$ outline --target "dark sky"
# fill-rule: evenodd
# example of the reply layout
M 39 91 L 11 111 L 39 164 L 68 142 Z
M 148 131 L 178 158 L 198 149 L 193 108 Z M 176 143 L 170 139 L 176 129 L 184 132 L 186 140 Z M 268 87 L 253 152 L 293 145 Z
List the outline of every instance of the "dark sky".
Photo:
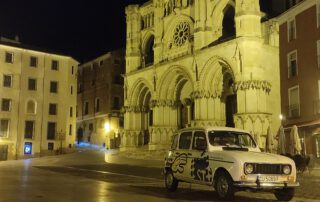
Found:
M 22 43 L 47 49 L 70 55 L 82 62 L 91 59 L 104 53 L 110 50 L 125 47 L 125 6 L 132 4 L 141 4 L 149 0 L 7 0 L 1 1 L 0 12 L 0 36 L 13 38 L 18 35 Z

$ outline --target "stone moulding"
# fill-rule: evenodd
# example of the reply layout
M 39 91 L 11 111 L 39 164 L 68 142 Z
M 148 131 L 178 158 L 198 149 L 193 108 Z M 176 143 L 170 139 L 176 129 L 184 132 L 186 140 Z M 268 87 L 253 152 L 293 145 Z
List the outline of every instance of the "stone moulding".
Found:
M 175 100 L 152 100 L 150 103 L 150 107 L 152 108 L 157 107 L 177 107 L 179 103 Z
M 271 85 L 268 81 L 262 80 L 263 81 L 257 80 L 250 80 L 248 81 L 242 81 L 236 82 L 234 87 L 235 89 L 235 91 L 241 90 L 243 91 L 253 89 L 262 90 L 266 92 L 266 93 L 270 93 L 271 89 Z
M 149 107 L 147 106 L 143 106 L 144 105 L 140 106 L 124 106 L 121 110 L 122 113 L 129 112 L 141 113 L 142 112 L 147 112 L 149 111 Z
M 207 98 L 205 99 L 214 98 L 220 98 L 221 95 L 216 92 L 212 92 L 208 90 L 195 90 L 197 91 L 193 91 L 190 96 L 192 100 L 193 99 L 198 99 Z

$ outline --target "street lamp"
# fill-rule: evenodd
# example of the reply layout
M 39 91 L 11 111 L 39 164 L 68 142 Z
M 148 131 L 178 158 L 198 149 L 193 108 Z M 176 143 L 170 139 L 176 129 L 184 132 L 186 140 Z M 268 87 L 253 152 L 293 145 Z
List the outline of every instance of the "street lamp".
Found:
M 109 122 L 105 122 L 104 127 L 105 132 L 108 133 L 110 132 L 111 128 L 110 123 Z

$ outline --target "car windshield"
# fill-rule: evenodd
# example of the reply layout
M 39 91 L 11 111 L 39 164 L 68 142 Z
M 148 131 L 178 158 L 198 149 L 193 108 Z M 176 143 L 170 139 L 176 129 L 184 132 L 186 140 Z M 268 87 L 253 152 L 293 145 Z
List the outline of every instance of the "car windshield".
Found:
M 214 146 L 225 146 L 230 147 L 228 146 L 245 147 L 251 147 L 255 148 L 257 146 L 256 145 L 253 139 L 249 134 L 241 132 L 229 131 L 209 131 L 208 134 L 210 144 Z

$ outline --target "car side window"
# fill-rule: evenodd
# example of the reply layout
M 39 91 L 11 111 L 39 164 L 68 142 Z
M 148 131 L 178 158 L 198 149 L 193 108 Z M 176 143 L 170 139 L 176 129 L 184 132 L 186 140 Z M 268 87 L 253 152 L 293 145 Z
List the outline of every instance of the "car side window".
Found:
M 178 135 L 177 134 L 173 136 L 173 142 L 172 140 L 171 150 L 173 150 L 177 148 L 178 142 Z
M 205 132 L 201 131 L 196 131 L 194 134 L 193 140 L 192 149 L 197 150 L 201 149 L 204 150 L 207 148 L 207 143 L 206 139 Z
M 179 149 L 189 149 L 190 147 L 192 135 L 192 132 L 183 132 L 182 134 L 181 132 L 179 143 Z

